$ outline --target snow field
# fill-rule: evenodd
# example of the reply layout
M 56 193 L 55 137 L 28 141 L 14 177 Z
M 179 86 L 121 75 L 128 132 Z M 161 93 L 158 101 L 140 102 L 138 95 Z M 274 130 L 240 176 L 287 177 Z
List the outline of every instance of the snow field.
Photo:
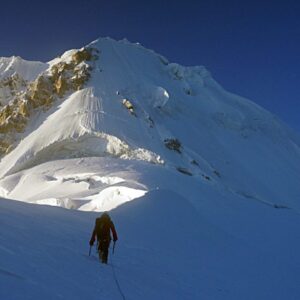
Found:
M 127 299 L 197 299 L 232 300 L 299 299 L 300 253 L 299 219 L 300 211 L 300 138 L 271 114 L 248 100 L 225 91 L 204 67 L 185 67 L 169 62 L 158 54 L 137 44 L 105 38 L 92 43 L 87 47 L 97 47 L 100 58 L 93 63 L 90 80 L 83 89 L 65 95 L 48 110 L 33 113 L 25 132 L 20 133 L 16 148 L 0 160 L 0 196 L 8 199 L 0 199 L 0 299 L 10 300 L 25 299 L 123 299 L 117 284 Z M 109 266 L 100 265 L 93 249 L 93 256 L 88 257 L 88 243 L 95 219 L 102 210 L 111 212 L 120 237 L 114 256 L 110 256 Z M 57 63 L 70 61 L 76 50 L 71 50 L 47 64 L 25 62 L 18 58 L 0 59 L 0 77 L 19 71 L 29 80 Z
M 238 299 L 297 299 L 299 293 L 298 276 L 300 238 L 298 233 L 299 217 L 288 210 L 274 210 L 259 204 L 251 204 L 244 212 L 243 219 L 248 219 L 247 214 L 249 210 L 256 213 L 253 229 L 240 222 L 241 212 L 236 212 L 230 215 L 226 209 L 222 220 L 210 219 L 191 205 L 184 198 L 168 190 L 156 190 L 139 199 L 120 206 L 110 213 L 115 223 L 119 236 L 114 255 L 110 254 L 109 265 L 101 265 L 93 248 L 91 257 L 88 256 L 89 248 L 88 242 L 98 213 L 83 212 L 53 207 L 32 205 L 4 199 L 0 201 L 1 238 L 0 257 L 0 299 L 16 300 L 21 299 L 122 299 L 115 281 L 112 266 L 121 289 L 127 299 Z M 222 225 L 225 219 L 232 228 Z M 290 231 L 287 236 L 285 230 Z

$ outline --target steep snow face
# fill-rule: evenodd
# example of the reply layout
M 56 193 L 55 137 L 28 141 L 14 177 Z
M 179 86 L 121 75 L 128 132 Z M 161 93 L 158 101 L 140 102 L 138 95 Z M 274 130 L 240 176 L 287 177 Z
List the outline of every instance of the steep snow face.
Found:
M 300 193 L 300 139 L 271 114 L 248 100 L 230 93 L 225 90 L 215 81 L 204 67 L 185 67 L 169 62 L 163 57 L 137 44 L 105 38 L 96 41 L 85 47 L 85 52 L 92 48 L 97 54 L 91 65 L 89 80 L 80 86 L 78 91 L 68 90 L 51 103 L 52 107 L 46 112 L 40 111 L 30 119 L 23 138 L 15 149 L 4 157 L 0 164 L 1 185 L 3 189 L 3 195 L 13 198 L 21 197 L 20 191 L 28 187 L 25 179 L 31 176 L 39 165 L 52 161 L 85 158 L 81 166 L 85 168 L 91 164 L 89 158 L 96 157 L 109 161 L 113 158 L 120 163 L 126 162 L 132 173 L 140 174 L 139 167 L 142 163 L 144 172 L 150 174 L 135 182 L 144 185 L 142 191 L 150 189 L 154 186 L 163 187 L 168 184 L 158 176 L 162 169 L 173 176 L 175 181 L 183 177 L 188 180 L 190 189 L 195 190 L 209 186 L 220 193 L 234 194 L 248 201 L 258 201 L 263 204 L 273 207 L 300 209 L 299 197 Z M 73 61 L 76 54 L 81 60 L 81 51 L 71 49 L 60 57 L 49 62 L 49 68 L 44 74 L 51 74 L 62 64 L 66 66 Z M 66 203 L 58 200 L 56 191 L 58 187 L 39 177 L 37 182 L 43 182 L 48 186 L 46 195 L 38 199 L 34 193 L 23 196 L 23 200 L 39 200 L 48 199 L 53 204 Z M 89 193 L 88 188 L 79 190 L 94 204 L 90 205 L 84 201 L 85 208 L 101 210 L 104 195 L 111 197 L 111 192 L 101 194 L 102 188 L 98 189 L 95 197 Z M 55 88 L 68 86 L 74 76 L 66 73 L 65 81 L 56 82 Z M 7 189 L 5 183 L 10 177 L 19 178 L 17 194 L 15 184 Z M 187 198 L 198 207 L 199 198 L 197 193 L 189 192 Z M 134 194 L 129 186 L 121 192 L 129 194 L 121 199 L 133 199 L 130 195 L 139 194 L 139 189 Z M 100 163 L 92 176 L 98 176 L 102 167 Z M 185 188 L 176 187 L 183 194 L 187 193 Z M 46 174 L 55 172 L 48 167 Z M 73 195 L 64 195 L 72 200 Z M 63 176 L 75 176 L 75 174 L 66 174 Z M 77 209 L 83 205 L 76 205 Z
M 93 53 L 94 49 L 87 49 L 83 48 L 75 51 L 67 61 L 63 59 L 58 59 L 56 64 L 51 64 L 49 68 L 28 85 L 26 90 L 14 95 L 11 101 L 6 105 L 0 109 L 0 155 L 9 153 L 24 136 L 23 133 L 27 129 L 30 122 L 38 112 L 49 110 L 54 104 L 58 100 L 64 96 L 82 88 L 85 82 L 89 79 L 91 66 L 88 63 L 96 59 L 97 55 Z M 8 86 L 13 86 L 10 81 Z
M 101 115 L 103 112 L 101 109 L 101 99 L 95 97 L 92 88 L 86 88 L 75 93 L 57 107 L 50 110 L 49 117 L 38 126 L 39 127 L 21 141 L 19 145 L 14 152 L 4 158 L 3 162 L 6 166 L 8 170 L 7 174 L 31 167 L 50 160 L 75 157 L 100 156 L 108 155 L 148 160 L 149 162 L 160 163 L 160 158 L 150 151 L 143 149 L 132 149 L 124 142 L 118 138 L 110 135 L 105 131 L 100 131 L 101 125 Z

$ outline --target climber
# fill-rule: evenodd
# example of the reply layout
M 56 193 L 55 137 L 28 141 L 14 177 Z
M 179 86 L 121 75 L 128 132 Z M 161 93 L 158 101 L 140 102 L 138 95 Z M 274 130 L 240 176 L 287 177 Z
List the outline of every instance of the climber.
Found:
M 110 231 L 112 232 L 114 244 L 118 239 L 117 234 L 115 227 L 108 213 L 104 212 L 100 217 L 96 219 L 95 226 L 89 243 L 91 247 L 93 245 L 97 236 L 98 246 L 99 258 L 102 262 L 103 263 L 107 264 L 108 256 L 108 251 L 111 240 L 111 236 Z

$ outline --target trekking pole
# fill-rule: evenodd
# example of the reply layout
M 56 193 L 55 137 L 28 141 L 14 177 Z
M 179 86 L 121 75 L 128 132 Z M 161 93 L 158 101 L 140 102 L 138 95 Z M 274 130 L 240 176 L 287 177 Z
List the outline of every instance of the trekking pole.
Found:
M 115 246 L 116 242 L 114 240 L 113 247 L 113 253 L 114 255 Z
M 89 257 L 91 254 L 91 250 L 92 246 L 90 246 L 89 251 Z

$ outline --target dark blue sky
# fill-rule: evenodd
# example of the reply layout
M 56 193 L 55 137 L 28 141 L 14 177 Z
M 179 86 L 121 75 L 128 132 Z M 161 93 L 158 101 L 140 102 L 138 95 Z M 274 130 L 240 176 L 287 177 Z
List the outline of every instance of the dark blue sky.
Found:
M 69 49 L 83 46 L 100 36 L 110 36 L 117 39 L 126 38 L 133 42 L 138 42 L 164 55 L 171 61 L 187 65 L 205 65 L 211 72 L 216 80 L 228 90 L 250 99 L 274 113 L 300 133 L 300 1 L 254 1 L 242 0 L 170 1 L 157 0 L 147 1 L 138 0 L 116 1 L 87 0 L 83 1 L 54 0 L 42 1 L 11 1 L 1 1 L 0 36 L 0 56 L 18 55 L 26 59 L 47 61 Z

